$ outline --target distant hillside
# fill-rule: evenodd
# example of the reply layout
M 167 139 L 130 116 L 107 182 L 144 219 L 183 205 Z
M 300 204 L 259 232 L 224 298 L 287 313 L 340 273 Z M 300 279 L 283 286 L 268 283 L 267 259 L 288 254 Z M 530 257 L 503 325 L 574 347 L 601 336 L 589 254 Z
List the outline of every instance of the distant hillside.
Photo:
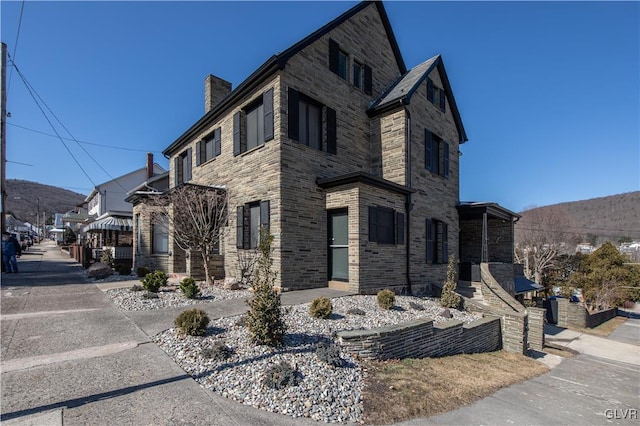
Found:
M 526 222 L 529 217 L 540 216 L 540 211 L 560 213 L 568 218 L 571 225 L 567 231 L 584 241 L 588 241 L 588 234 L 597 236 L 597 242 L 611 241 L 615 243 L 622 238 L 627 238 L 640 241 L 640 191 L 573 202 L 569 202 L 530 209 L 520 213 L 523 217 L 521 221 Z
M 39 197 L 40 215 L 45 211 L 48 219 L 52 217 L 53 213 L 65 213 L 84 201 L 86 196 L 75 192 L 60 188 L 29 181 L 22 180 L 8 179 L 6 183 L 6 213 L 12 213 L 18 220 L 25 221 L 35 224 Z

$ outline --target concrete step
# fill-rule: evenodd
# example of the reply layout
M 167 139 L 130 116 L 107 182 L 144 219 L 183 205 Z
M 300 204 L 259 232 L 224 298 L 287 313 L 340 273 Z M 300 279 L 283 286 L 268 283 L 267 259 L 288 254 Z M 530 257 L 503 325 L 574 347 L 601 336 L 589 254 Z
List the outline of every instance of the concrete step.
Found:
M 481 290 L 481 283 L 478 282 L 460 281 L 459 282 L 456 288 L 456 292 L 462 296 L 479 302 L 483 302 L 484 301 Z

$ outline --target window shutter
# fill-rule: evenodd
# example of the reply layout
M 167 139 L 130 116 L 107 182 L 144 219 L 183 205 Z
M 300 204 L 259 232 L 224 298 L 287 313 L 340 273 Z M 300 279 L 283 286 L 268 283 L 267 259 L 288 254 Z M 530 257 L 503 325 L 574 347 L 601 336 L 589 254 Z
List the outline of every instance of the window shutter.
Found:
M 237 248 L 241 249 L 244 248 L 244 206 L 238 206 L 237 209 L 236 222 L 237 220 L 236 226 L 236 230 Z
M 270 204 L 269 200 L 265 200 L 260 202 L 260 226 L 268 230 L 270 229 Z
M 444 177 L 449 178 L 450 169 L 449 152 L 449 144 L 445 142 L 443 142 L 444 152 L 444 157 L 443 155 L 444 162 L 443 166 L 444 170 L 443 171 L 443 175 Z
M 221 129 L 219 126 L 218 128 L 214 130 L 214 156 L 216 157 L 220 155 L 221 155 Z
M 292 88 L 288 88 L 288 137 L 293 140 L 299 141 L 299 95 L 298 91 Z
M 442 263 L 444 264 L 448 263 L 448 226 L 446 223 L 442 223 Z
M 397 212 L 396 215 L 396 243 L 399 245 L 403 245 L 404 243 L 405 232 L 404 213 L 400 212 Z
M 445 112 L 446 108 L 446 99 L 444 90 L 440 89 L 439 90 L 439 106 L 441 110 L 441 111 Z
M 273 100 L 274 90 L 270 89 L 263 94 L 263 102 L 264 124 L 264 142 L 274 139 L 274 98 Z
M 178 156 L 174 158 L 174 187 L 179 186 L 181 182 L 180 164 L 181 159 L 180 156 Z
M 426 261 L 429 262 L 433 260 L 433 223 L 432 219 L 426 219 Z
M 432 136 L 431 132 L 427 129 L 425 129 L 425 168 L 428 170 L 433 170 L 433 155 Z
M 429 78 L 427 78 L 427 98 L 429 102 L 433 103 L 434 101 L 434 90 L 433 81 Z
M 373 206 L 369 206 L 369 241 L 374 242 L 378 241 L 377 232 L 377 208 Z
M 327 126 L 327 152 L 333 154 L 337 154 L 337 122 L 336 111 L 326 106 Z
M 196 144 L 196 166 L 198 166 L 202 164 L 202 141 L 198 141 Z
M 329 66 L 330 70 L 336 74 L 338 74 L 338 66 L 339 46 L 334 40 L 330 39 L 329 42 Z
M 235 156 L 239 155 L 242 151 L 241 150 L 241 112 L 236 112 L 233 117 L 233 155 Z
M 372 71 L 371 67 L 365 64 L 364 67 L 364 90 L 365 94 L 370 95 L 372 94 Z
M 188 148 L 186 154 L 186 169 L 184 172 L 184 178 L 185 182 L 191 181 L 192 177 L 192 148 Z

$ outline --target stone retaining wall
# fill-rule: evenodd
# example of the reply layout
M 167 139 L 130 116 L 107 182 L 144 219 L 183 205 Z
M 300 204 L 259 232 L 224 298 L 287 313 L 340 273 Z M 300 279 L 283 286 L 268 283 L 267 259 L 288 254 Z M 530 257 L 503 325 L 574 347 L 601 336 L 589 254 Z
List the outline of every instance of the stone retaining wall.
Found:
M 396 325 L 368 330 L 355 330 L 338 332 L 338 343 L 349 352 L 354 353 L 361 357 L 369 359 L 393 359 L 435 357 L 467 353 L 489 352 L 501 349 L 502 341 L 500 319 L 496 317 L 486 317 L 467 324 L 457 320 L 452 320 L 435 325 L 431 319 L 419 319 Z
M 558 321 L 557 326 L 565 328 L 593 328 L 617 316 L 617 308 L 608 309 L 591 314 L 588 311 L 582 304 L 569 302 L 569 299 L 563 298 L 558 298 Z
M 544 347 L 544 322 L 546 314 L 546 310 L 542 308 L 529 307 L 531 308 L 527 308 L 528 316 L 528 331 L 527 338 L 530 349 L 542 351 Z

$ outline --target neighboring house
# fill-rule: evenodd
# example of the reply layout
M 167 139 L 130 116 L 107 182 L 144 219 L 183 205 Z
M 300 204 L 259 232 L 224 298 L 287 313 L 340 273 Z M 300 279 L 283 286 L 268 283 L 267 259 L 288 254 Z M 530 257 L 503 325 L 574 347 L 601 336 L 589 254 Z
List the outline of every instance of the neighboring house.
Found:
M 131 204 L 125 201 L 130 191 L 155 176 L 167 173 L 162 167 L 153 162 L 153 155 L 148 153 L 146 166 L 117 178 L 96 186 L 85 200 L 87 207 L 87 214 L 94 219 L 83 227 L 82 232 L 86 233 L 86 245 L 96 249 L 94 256 L 98 260 L 102 250 L 111 250 L 115 259 L 121 263 L 131 263 L 133 256 L 133 232 L 132 209 Z
M 169 189 L 169 171 L 150 178 L 129 192 L 126 201 L 133 204 L 133 239 L 134 243 L 133 258 L 133 268 L 145 267 L 151 270 L 167 270 L 167 263 L 171 254 L 169 250 L 169 234 L 168 227 L 164 226 L 153 218 L 154 213 L 160 212 L 145 203 L 149 197 L 160 195 Z
M 458 255 L 459 147 L 467 138 L 441 56 L 437 55 L 407 70 L 385 10 L 381 2 L 362 2 L 280 54 L 271 57 L 233 91 L 229 82 L 210 75 L 205 81 L 205 114 L 162 153 L 170 159 L 170 188 L 186 183 L 227 188 L 229 200 L 229 225 L 219 248 L 223 261 L 222 275 L 237 276 L 239 259 L 256 249 L 260 225 L 269 228 L 274 237 L 273 265 L 277 273 L 276 286 L 287 289 L 330 287 L 371 294 L 384 287 L 400 292 L 417 292 L 445 280 L 448 254 Z M 163 268 L 170 273 L 184 273 L 187 269 L 184 255 L 171 239 Z

